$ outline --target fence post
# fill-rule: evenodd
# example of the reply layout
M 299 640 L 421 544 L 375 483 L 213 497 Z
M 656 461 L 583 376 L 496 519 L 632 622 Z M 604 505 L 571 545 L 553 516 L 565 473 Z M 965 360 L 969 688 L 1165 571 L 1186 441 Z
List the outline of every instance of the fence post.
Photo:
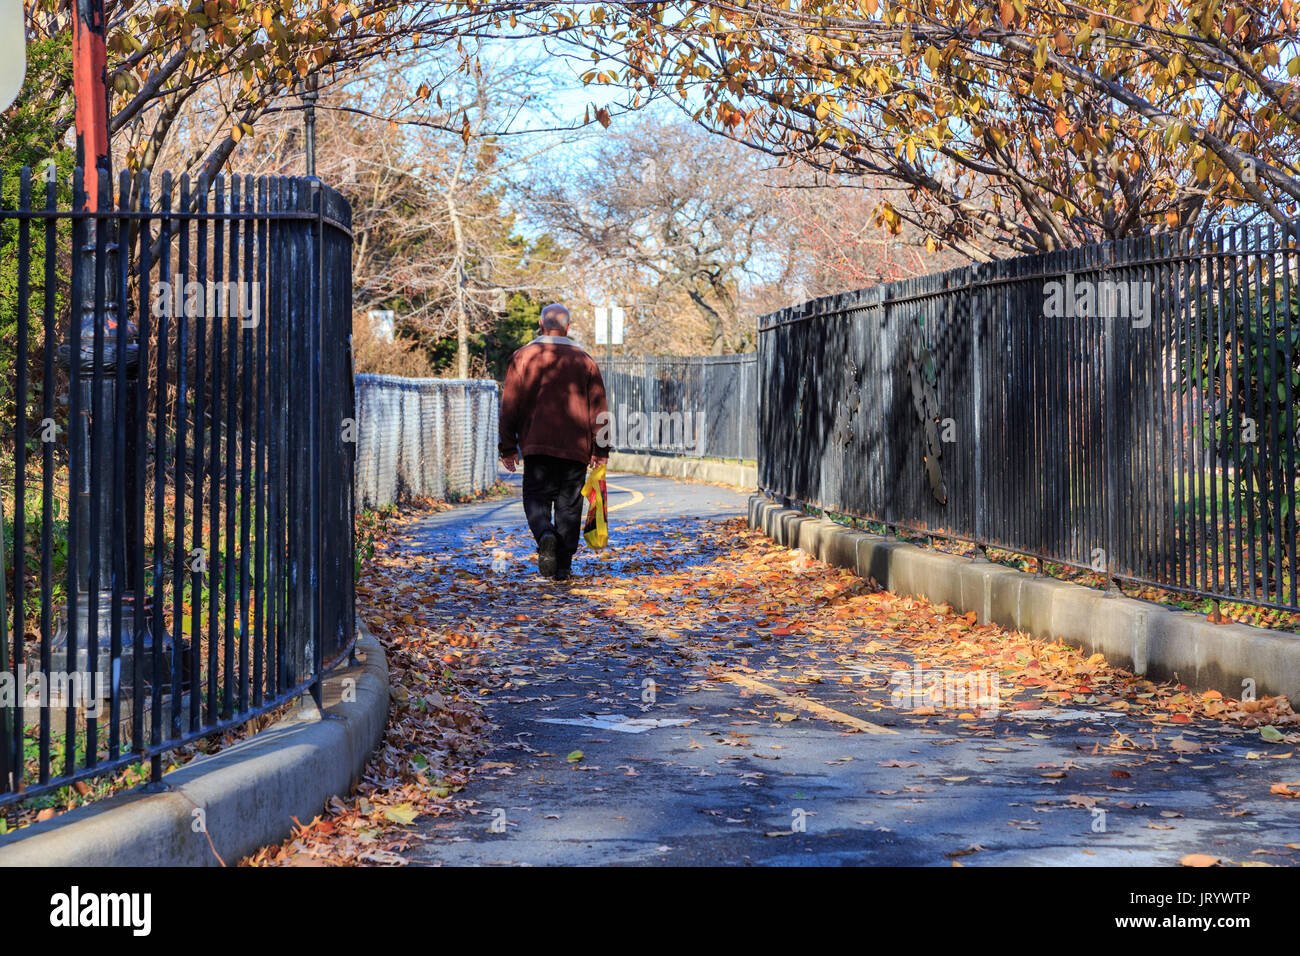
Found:
M 435 451 L 438 463 L 437 472 L 437 484 L 435 494 L 441 497 L 446 497 L 447 484 L 446 479 L 448 467 L 448 460 L 446 452 L 446 445 L 445 408 L 446 396 L 445 389 L 440 386 L 433 392 L 434 408 L 434 429 Z
M 310 201 L 314 219 L 311 228 L 311 263 L 315 274 L 309 335 L 309 353 L 312 362 L 311 385 L 310 483 L 311 561 L 311 625 L 310 632 L 312 663 L 311 693 L 319 709 L 323 704 L 323 630 L 322 531 L 321 470 L 323 446 L 322 381 L 324 358 L 322 352 L 323 288 L 324 277 L 322 189 L 320 180 L 313 177 L 310 181 Z
M 882 497 L 882 516 L 886 537 L 892 531 L 896 535 L 898 531 L 893 518 L 895 512 L 894 495 L 887 493 L 893 484 L 893 423 L 890 416 L 894 407 L 893 396 L 894 389 L 895 359 L 898 344 L 896 335 L 890 328 L 890 313 L 887 289 L 876 285 L 872 298 L 880 310 L 879 317 L 880 329 L 878 338 L 880 349 L 880 408 L 884 419 L 881 430 L 882 441 L 881 446 L 882 488 L 887 490 Z
M 985 480 L 983 459 L 984 361 L 984 325 L 986 312 L 983 286 L 978 284 L 986 277 L 986 264 L 980 264 L 961 273 L 962 287 L 959 294 L 966 299 L 972 339 L 972 414 L 974 441 L 972 452 L 973 472 L 973 484 L 974 536 L 976 540 L 978 558 L 987 557 L 984 550 L 987 537 Z
M 771 472 L 765 461 L 763 450 L 765 442 L 764 437 L 764 427 L 766 403 L 763 401 L 764 389 L 769 380 L 767 370 L 768 342 L 772 335 L 771 330 L 763 331 L 763 316 L 758 321 L 759 330 L 756 335 L 756 351 L 754 392 L 755 390 L 755 454 L 757 469 L 759 491 L 766 493 L 771 485 Z
M 1115 563 L 1118 535 L 1119 480 L 1118 476 L 1119 446 L 1117 414 L 1118 396 L 1118 381 L 1116 348 L 1117 322 L 1115 316 L 1105 314 L 1116 310 L 1101 310 L 1104 365 L 1103 415 L 1105 426 L 1105 501 L 1106 537 L 1104 551 L 1108 595 L 1118 594 Z M 1114 243 L 1107 243 L 1105 250 L 1107 259 L 1098 270 L 1104 274 L 1115 257 Z
M 737 407 L 737 428 L 736 459 L 746 461 L 745 422 L 748 417 L 747 410 L 749 408 L 747 374 L 751 363 L 755 360 L 744 355 L 739 357 L 735 367 L 734 386 L 735 392 L 739 397 L 739 403 Z
M 11 710 L 8 702 L 0 698 L 0 794 L 9 792 L 12 758 L 10 749 L 11 725 Z M 0 585 L 0 673 L 8 672 L 10 664 L 7 620 L 6 589 Z M 13 678 L 15 700 L 19 700 L 25 689 L 22 674 L 14 673 Z M 0 538 L 0 583 L 6 580 L 5 548 Z M 3 527 L 3 504 L 0 500 L 0 527 Z M 21 633 L 16 632 L 16 643 L 22 640 Z M 22 573 L 22 568 L 16 568 L 15 578 Z M 16 750 L 21 760 L 21 747 Z M 23 502 L 18 502 L 16 507 L 21 508 Z M 21 620 L 21 607 L 17 613 Z

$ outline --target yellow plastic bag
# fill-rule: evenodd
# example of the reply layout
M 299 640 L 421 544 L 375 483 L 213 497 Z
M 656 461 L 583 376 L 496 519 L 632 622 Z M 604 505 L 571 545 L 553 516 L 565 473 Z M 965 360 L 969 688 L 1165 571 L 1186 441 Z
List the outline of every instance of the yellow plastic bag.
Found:
M 591 470 L 586 479 L 582 492 L 588 503 L 588 507 L 584 530 L 584 539 L 589 547 L 596 551 L 606 547 L 608 540 L 606 466 L 601 464 Z

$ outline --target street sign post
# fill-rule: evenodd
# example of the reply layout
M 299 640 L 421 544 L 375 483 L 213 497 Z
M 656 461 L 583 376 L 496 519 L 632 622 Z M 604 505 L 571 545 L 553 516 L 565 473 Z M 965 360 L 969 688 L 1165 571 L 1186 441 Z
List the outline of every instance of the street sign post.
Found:
M 607 307 L 595 307 L 594 312 L 594 323 L 595 345 L 606 345 L 606 359 L 612 359 L 613 346 L 623 344 L 625 315 L 624 310 L 616 305 Z
M 73 82 L 75 101 L 75 125 L 77 149 L 77 164 L 84 170 L 85 208 L 93 211 L 100 208 L 98 169 L 111 171 L 108 135 L 108 102 L 106 88 L 106 60 L 104 0 L 75 0 L 73 8 Z
M 368 314 L 372 332 L 376 339 L 388 343 L 395 342 L 395 312 L 391 310 L 370 310 Z

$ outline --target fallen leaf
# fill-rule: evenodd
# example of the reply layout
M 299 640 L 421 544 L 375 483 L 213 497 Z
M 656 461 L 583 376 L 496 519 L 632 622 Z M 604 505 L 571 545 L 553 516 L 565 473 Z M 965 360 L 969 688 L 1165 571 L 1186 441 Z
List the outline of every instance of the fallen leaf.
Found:
M 420 814 L 408 803 L 385 808 L 382 815 L 391 822 L 396 823 L 403 826 L 412 824 Z

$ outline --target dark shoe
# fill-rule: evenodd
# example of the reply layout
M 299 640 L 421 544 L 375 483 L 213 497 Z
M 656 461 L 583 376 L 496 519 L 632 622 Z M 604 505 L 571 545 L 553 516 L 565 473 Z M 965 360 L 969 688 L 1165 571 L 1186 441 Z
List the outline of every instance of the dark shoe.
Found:
M 555 578 L 557 570 L 557 550 L 558 542 L 555 534 L 548 532 L 542 536 L 538 546 L 538 571 L 544 578 Z
M 554 578 L 557 581 L 566 581 L 570 579 L 572 575 L 571 568 L 568 564 L 562 564 L 557 569 Z

